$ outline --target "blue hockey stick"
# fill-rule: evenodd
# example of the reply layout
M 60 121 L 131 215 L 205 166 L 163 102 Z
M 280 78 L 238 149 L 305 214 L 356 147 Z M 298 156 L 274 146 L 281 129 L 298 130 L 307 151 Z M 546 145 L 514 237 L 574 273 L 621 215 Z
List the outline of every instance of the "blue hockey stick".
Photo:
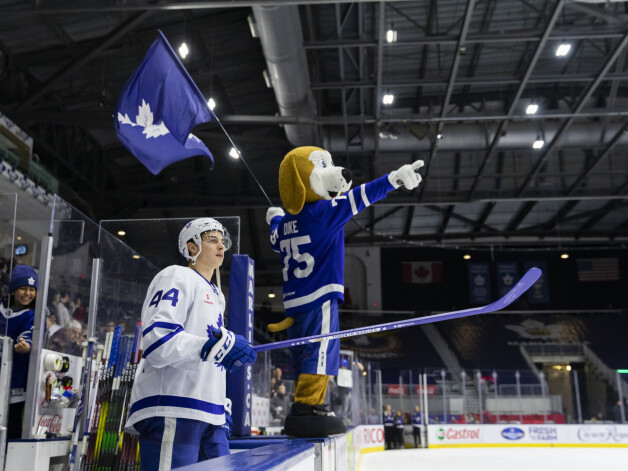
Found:
M 369 326 L 299 338 L 252 346 L 258 352 L 291 347 L 321 341 L 325 339 L 336 339 L 385 331 L 455 319 L 493 312 L 503 309 L 515 301 L 535 283 L 543 272 L 537 268 L 531 268 L 526 273 L 511 290 L 498 300 L 488 305 L 480 307 L 444 313 L 411 319 Z

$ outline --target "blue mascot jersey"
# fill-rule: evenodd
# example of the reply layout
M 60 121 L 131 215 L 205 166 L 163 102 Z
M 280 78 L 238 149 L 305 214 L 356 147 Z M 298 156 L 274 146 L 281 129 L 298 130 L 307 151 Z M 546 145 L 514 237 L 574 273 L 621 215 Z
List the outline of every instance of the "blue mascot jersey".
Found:
M 283 269 L 283 301 L 287 316 L 312 309 L 329 299 L 338 299 L 344 302 L 344 225 L 355 215 L 373 203 L 383 198 L 391 191 L 395 189 L 388 181 L 388 174 L 373 181 L 354 188 L 343 195 L 330 200 L 322 200 L 312 203 L 307 203 L 299 214 L 293 215 L 288 213 L 282 217 L 278 216 L 272 219 L 270 228 L 272 249 L 281 254 Z

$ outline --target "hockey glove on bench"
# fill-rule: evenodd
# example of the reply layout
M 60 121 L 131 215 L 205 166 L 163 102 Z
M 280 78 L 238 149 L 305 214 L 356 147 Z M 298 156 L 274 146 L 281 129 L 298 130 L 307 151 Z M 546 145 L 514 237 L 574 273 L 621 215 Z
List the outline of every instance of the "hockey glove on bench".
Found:
M 257 353 L 243 336 L 235 334 L 221 326 L 220 331 L 212 329 L 213 336 L 208 339 L 202 349 L 200 356 L 203 361 L 210 361 L 222 364 L 229 372 L 245 364 L 253 363 L 256 359 Z

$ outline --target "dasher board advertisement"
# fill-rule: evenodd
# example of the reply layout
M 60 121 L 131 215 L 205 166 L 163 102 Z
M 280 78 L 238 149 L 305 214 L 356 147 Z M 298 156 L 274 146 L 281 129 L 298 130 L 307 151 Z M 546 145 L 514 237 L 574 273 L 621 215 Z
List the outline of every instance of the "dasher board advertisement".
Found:
M 433 448 L 453 447 L 536 446 L 610 447 L 628 447 L 628 425 L 616 424 L 586 424 L 582 425 L 550 424 L 487 424 L 447 425 L 428 425 L 428 447 Z

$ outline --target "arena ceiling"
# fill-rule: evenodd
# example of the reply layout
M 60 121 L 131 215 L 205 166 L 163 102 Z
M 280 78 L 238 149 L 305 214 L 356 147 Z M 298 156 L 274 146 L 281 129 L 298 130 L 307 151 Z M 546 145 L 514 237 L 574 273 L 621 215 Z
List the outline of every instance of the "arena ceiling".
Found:
M 157 176 L 150 174 L 116 139 L 111 118 L 119 92 L 161 29 L 175 49 L 184 41 L 191 53 L 182 61 L 203 93 L 217 102 L 215 111 L 273 204 L 280 205 L 276 175 L 283 155 L 294 146 L 318 144 L 331 152 L 336 164 L 352 169 L 355 184 L 366 182 L 419 158 L 425 160 L 423 185 L 413 192 L 398 190 L 354 219 L 346 228 L 346 244 L 441 245 L 558 245 L 577 244 L 619 246 L 628 238 L 628 135 L 628 93 L 626 61 L 628 38 L 628 4 L 624 2 L 547 0 L 431 0 L 380 2 L 274 1 L 52 1 L 23 2 L 0 0 L 0 109 L 34 137 L 38 158 L 61 182 L 60 195 L 95 219 L 157 218 L 213 215 L 241 217 L 242 250 L 256 259 L 260 272 L 278 273 L 279 258 L 267 248 L 266 198 L 242 163 L 227 156 L 231 145 L 214 121 L 194 130 L 213 152 L 216 166 L 210 173 L 209 160 L 199 157 L 176 163 Z M 383 104 L 383 95 L 395 96 L 391 104 Z M 396 40 L 388 42 L 388 31 L 395 31 Z

